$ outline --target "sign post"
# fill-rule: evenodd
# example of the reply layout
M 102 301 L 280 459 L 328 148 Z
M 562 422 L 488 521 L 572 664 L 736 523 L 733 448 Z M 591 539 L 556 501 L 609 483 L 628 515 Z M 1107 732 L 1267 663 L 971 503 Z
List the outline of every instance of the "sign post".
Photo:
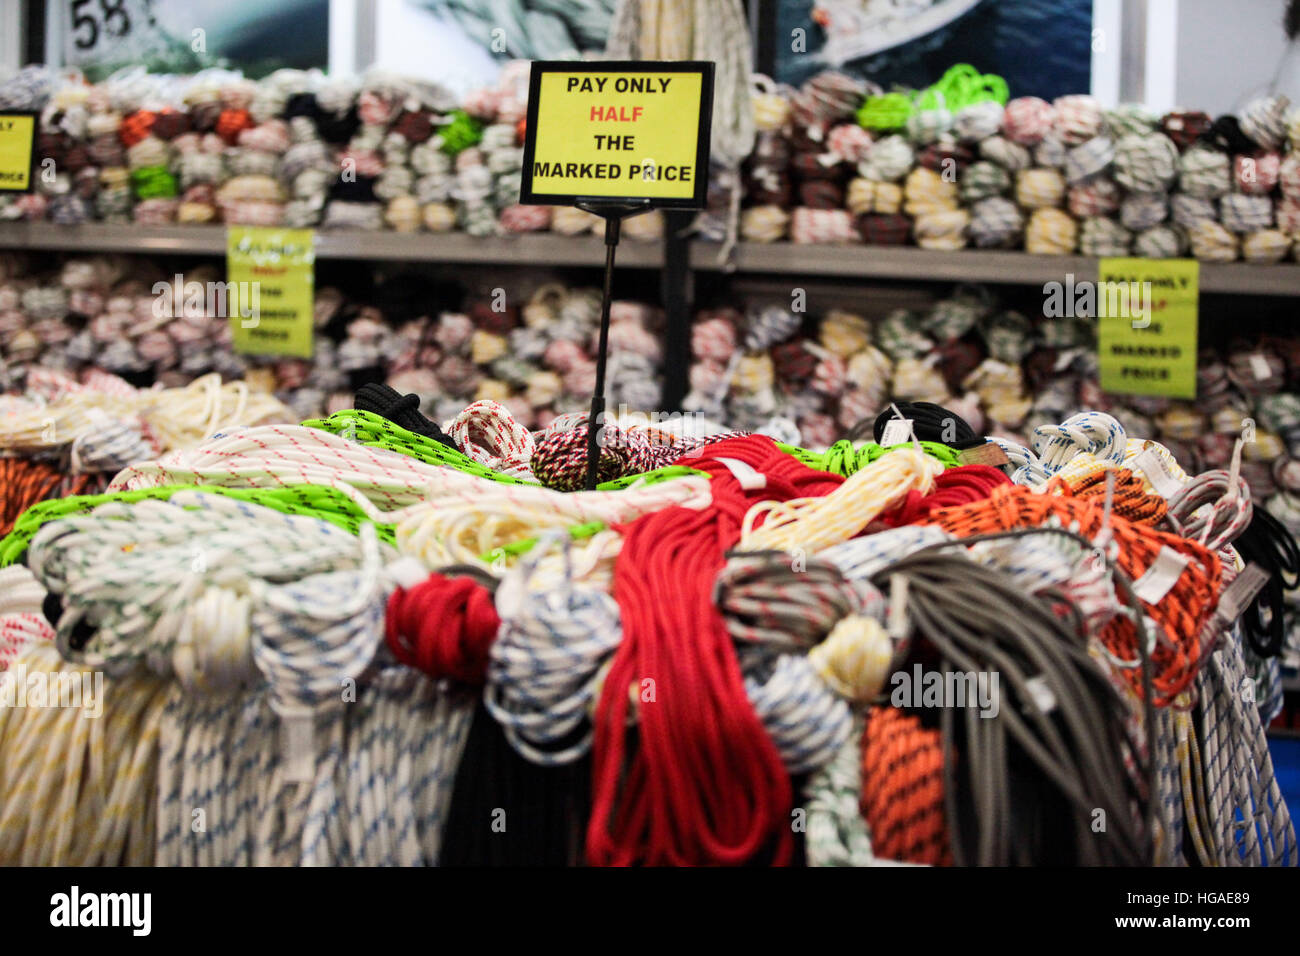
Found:
M 572 205 L 604 218 L 606 257 L 596 367 L 596 383 L 588 419 L 586 488 L 596 487 L 600 448 L 600 425 L 605 413 L 605 379 L 614 263 L 622 218 L 658 208 L 702 209 L 707 191 L 714 66 L 712 62 L 537 62 L 532 64 L 520 200 L 525 205 Z

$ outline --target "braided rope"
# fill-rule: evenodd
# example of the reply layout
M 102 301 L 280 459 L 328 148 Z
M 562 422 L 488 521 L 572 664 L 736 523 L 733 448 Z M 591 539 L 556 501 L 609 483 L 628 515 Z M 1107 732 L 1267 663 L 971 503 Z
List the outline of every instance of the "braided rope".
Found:
M 103 684 L 103 698 L 94 702 L 103 712 L 97 717 L 84 697 L 80 706 L 0 706 L 0 745 L 5 757 L 5 773 L 0 776 L 0 861 L 7 865 L 42 866 L 148 865 L 153 862 L 154 807 L 152 791 L 166 685 L 151 676 L 138 675 Z M 41 677 L 51 689 L 71 682 L 80 687 L 92 681 L 91 669 L 61 659 L 51 643 L 43 642 L 29 646 L 0 678 L 0 682 Z
M 836 490 L 821 498 L 807 498 L 784 502 L 766 501 L 755 504 L 745 516 L 740 547 L 749 550 L 794 550 L 815 551 L 849 539 L 861 531 L 878 515 L 896 504 L 908 491 L 915 489 L 924 494 L 934 488 L 934 479 L 943 469 L 941 464 L 915 448 L 901 447 L 892 450 L 871 466 L 853 474 Z

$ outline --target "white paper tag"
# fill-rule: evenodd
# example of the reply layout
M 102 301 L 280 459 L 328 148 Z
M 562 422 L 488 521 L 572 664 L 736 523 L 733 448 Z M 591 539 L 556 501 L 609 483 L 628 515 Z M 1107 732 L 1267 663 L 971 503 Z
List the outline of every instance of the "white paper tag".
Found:
M 315 780 L 314 716 L 309 709 L 280 715 L 280 741 L 284 780 L 290 783 L 311 783 Z
M 1162 546 L 1157 558 L 1148 569 L 1133 585 L 1134 593 L 1145 603 L 1155 605 L 1165 597 L 1175 584 L 1188 563 L 1188 558 L 1168 546 Z
M 1164 461 L 1154 449 L 1148 448 L 1135 457 L 1132 462 L 1132 466 L 1141 472 L 1151 483 L 1157 494 L 1167 499 L 1171 498 L 1183 488 L 1182 484 L 1168 469 Z
M 1272 372 L 1266 356 L 1260 353 L 1250 353 L 1249 360 L 1253 374 L 1256 380 L 1261 381 L 1271 378 Z
M 911 441 L 913 434 L 912 428 L 913 422 L 909 419 L 902 419 L 894 418 L 888 420 L 883 430 L 879 444 L 883 447 L 889 447 Z
M 1048 714 L 1057 708 L 1057 699 L 1047 684 L 1045 677 L 1041 674 L 1025 681 L 1024 689 L 1042 714 Z
M 1054 371 L 1059 373 L 1065 371 L 1072 363 L 1075 357 L 1075 350 L 1065 350 L 1058 354 L 1054 367 Z
M 745 462 L 734 458 L 720 457 L 715 459 L 726 466 L 744 490 L 756 490 L 766 488 L 767 484 L 766 476 L 756 470 Z
M 901 641 L 906 637 L 907 629 L 906 604 L 907 604 L 908 579 L 900 574 L 893 574 L 890 579 L 890 591 L 887 618 L 887 632 L 894 641 Z
M 1245 568 L 1221 594 L 1217 610 L 1220 616 L 1227 622 L 1235 621 L 1269 581 L 1269 574 L 1259 565 L 1252 563 Z

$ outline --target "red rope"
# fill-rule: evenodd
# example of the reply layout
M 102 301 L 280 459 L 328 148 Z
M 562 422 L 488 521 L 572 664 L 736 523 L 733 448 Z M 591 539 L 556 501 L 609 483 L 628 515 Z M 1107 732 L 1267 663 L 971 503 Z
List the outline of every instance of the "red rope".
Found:
M 918 522 L 928 517 L 933 510 L 965 504 L 989 498 L 997 487 L 1011 484 L 1010 479 L 998 469 L 987 465 L 966 465 L 949 469 L 936 476 L 935 487 L 929 494 L 923 495 L 914 489 L 909 490 L 901 505 L 881 517 L 882 524 L 891 528 Z
M 400 662 L 420 670 L 435 678 L 448 677 L 469 685 L 482 686 L 485 682 L 491 645 L 500 625 L 491 592 L 470 577 L 448 577 L 435 573 L 413 588 L 396 590 L 389 599 L 385 623 L 387 643 Z
M 614 593 L 620 607 L 623 637 L 604 683 L 596 715 L 593 809 L 587 836 L 587 858 L 592 865 L 683 865 L 738 864 L 748 860 L 776 837 L 776 863 L 789 861 L 791 786 L 779 756 L 748 700 L 735 650 L 712 596 L 713 583 L 724 562 L 724 553 L 738 542 L 744 515 L 756 501 L 825 495 L 844 479 L 811 469 L 778 450 L 770 438 L 751 436 L 717 442 L 680 462 L 711 474 L 712 505 L 700 511 L 676 507 L 647 515 L 622 528 L 625 537 L 615 570 Z M 766 476 L 766 488 L 745 491 L 719 458 L 738 459 Z M 628 718 L 635 694 L 637 747 L 629 739 Z

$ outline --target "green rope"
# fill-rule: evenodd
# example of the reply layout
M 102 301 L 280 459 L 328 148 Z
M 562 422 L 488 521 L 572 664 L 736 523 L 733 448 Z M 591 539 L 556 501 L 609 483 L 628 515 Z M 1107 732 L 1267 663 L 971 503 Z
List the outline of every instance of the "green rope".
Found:
M 482 124 L 462 110 L 456 109 L 449 113 L 450 122 L 442 127 L 439 131 L 442 143 L 440 148 L 442 152 L 453 157 L 465 149 L 478 144 L 483 137 Z
M 875 461 L 894 448 L 911 446 L 910 442 L 884 447 L 870 441 L 857 446 L 847 440 L 839 440 L 824 452 L 814 452 L 796 446 L 778 443 L 779 449 L 814 469 L 848 477 Z M 920 441 L 923 452 L 941 462 L 947 468 L 955 467 L 960 464 L 955 450 L 941 443 Z
M 330 486 L 303 484 L 266 489 L 187 485 L 175 485 L 93 495 L 79 495 L 40 502 L 27 509 L 18 519 L 10 533 L 0 540 L 0 568 L 15 563 L 23 558 L 32 539 L 46 523 L 76 514 L 88 512 L 102 504 L 113 502 L 132 503 L 145 500 L 167 500 L 176 492 L 193 490 L 214 493 L 267 507 L 283 513 L 309 516 L 325 520 L 354 534 L 359 534 L 361 525 L 372 522 L 346 494 Z M 378 539 L 389 544 L 395 544 L 395 526 L 375 523 Z
M 940 80 L 931 86 L 915 93 L 897 91 L 867 98 L 857 112 L 858 124 L 867 129 L 883 131 L 902 129 L 914 112 L 945 109 L 953 113 L 978 102 L 993 101 L 1005 106 L 1009 98 L 1009 89 L 1005 79 L 996 74 L 982 74 L 971 64 L 959 63 L 949 68 Z
M 504 558 L 522 555 L 532 549 L 541 538 L 535 536 L 516 541 L 489 551 L 480 556 L 481 560 L 491 563 Z M 593 536 L 607 527 L 605 523 L 600 521 L 593 521 L 573 526 L 567 529 L 572 540 L 582 540 Z
M 303 421 L 303 426 L 319 429 L 348 438 L 361 444 L 401 454 L 435 466 L 449 467 L 467 473 L 509 484 L 534 485 L 538 483 L 496 472 L 456 450 L 425 436 L 409 431 L 374 413 L 353 409 L 335 412 L 328 418 Z M 704 472 L 684 466 L 675 465 L 663 467 L 644 473 L 625 476 L 598 484 L 596 489 L 605 491 L 622 490 L 634 485 L 645 486 L 688 475 L 707 476 Z
M 860 126 L 872 130 L 894 130 L 903 128 L 912 112 L 911 100 L 908 94 L 897 92 L 867 98 L 857 111 L 857 120 Z
M 938 82 L 921 92 L 915 102 L 916 110 L 946 109 L 954 113 L 973 104 L 990 100 L 1005 105 L 1009 97 L 1009 90 L 1005 80 L 996 74 L 982 74 L 972 65 L 963 63 L 952 66 Z
M 170 198 L 178 195 L 177 182 L 165 164 L 138 168 L 131 171 L 131 180 L 137 199 L 144 200 L 154 198 Z
M 684 465 L 669 465 L 652 470 L 648 472 L 625 476 L 600 483 L 596 486 L 597 490 L 607 491 L 622 490 L 635 485 L 643 487 L 660 483 L 667 480 L 694 475 L 701 476 L 707 478 L 711 477 L 705 472 Z
M 407 430 L 376 414 L 361 410 L 351 409 L 336 412 L 327 418 L 303 421 L 303 426 L 330 432 L 368 446 L 390 451 L 416 459 L 426 464 L 445 467 L 508 484 L 525 484 L 534 485 L 538 483 L 494 471 L 457 450 L 423 435 Z

